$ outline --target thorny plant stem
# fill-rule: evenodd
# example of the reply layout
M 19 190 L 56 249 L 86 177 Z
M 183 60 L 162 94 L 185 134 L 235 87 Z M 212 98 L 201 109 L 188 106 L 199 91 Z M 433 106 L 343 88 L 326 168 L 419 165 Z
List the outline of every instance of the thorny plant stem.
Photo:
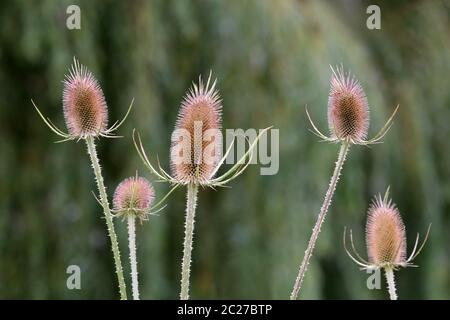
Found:
M 394 276 L 394 272 L 392 268 L 387 268 L 389 267 L 385 268 L 385 274 L 387 282 L 389 294 L 390 296 L 390 300 L 397 300 L 398 296 L 397 296 L 395 283 Z
M 93 137 L 86 137 L 86 142 L 88 150 L 95 176 L 99 192 L 100 199 L 103 209 L 105 217 L 108 232 L 111 242 L 111 246 L 114 258 L 116 272 L 118 279 L 119 288 L 120 296 L 123 301 L 127 299 L 126 287 L 123 274 L 123 270 L 121 261 L 119 248 L 116 234 L 114 229 L 114 225 L 112 220 L 112 216 L 107 197 L 106 190 L 101 172 L 101 169 L 97 155 L 95 143 Z
M 349 146 L 349 142 L 343 141 L 341 145 L 338 157 L 332 178 L 331 179 L 328 189 L 317 220 L 315 225 L 310 239 L 297 277 L 290 298 L 292 300 L 298 299 L 297 298 L 302 285 L 305 274 L 315 247 L 315 245 L 327 212 L 332 200 L 340 174 L 348 152 Z
M 187 187 L 187 202 L 186 206 L 185 229 L 185 234 L 183 250 L 182 270 L 181 279 L 181 287 L 180 300 L 189 300 L 189 280 L 190 274 L 191 254 L 193 245 L 193 235 L 195 218 L 195 214 L 197 198 L 198 186 L 194 184 L 189 184 Z
M 131 269 L 132 290 L 133 300 L 139 300 L 139 294 L 138 273 L 137 268 L 136 245 L 136 235 L 135 222 L 136 218 L 134 215 L 130 215 L 127 219 L 128 227 L 129 252 L 129 254 Z

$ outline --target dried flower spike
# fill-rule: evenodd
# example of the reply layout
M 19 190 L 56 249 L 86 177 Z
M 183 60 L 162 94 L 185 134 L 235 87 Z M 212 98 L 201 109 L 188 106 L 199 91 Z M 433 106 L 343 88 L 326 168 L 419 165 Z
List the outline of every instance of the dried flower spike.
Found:
M 171 157 L 171 169 L 174 179 L 183 184 L 206 184 L 212 177 L 213 172 L 220 160 L 221 154 L 222 142 L 220 138 L 221 120 L 221 111 L 222 107 L 220 98 L 217 90 L 215 89 L 216 81 L 214 81 L 210 87 L 210 76 L 205 86 L 200 77 L 198 85 L 194 83 L 192 87 L 185 96 L 182 102 L 178 118 L 174 132 L 172 136 Z M 207 147 L 209 150 L 206 154 Z
M 333 76 L 331 80 L 331 86 L 328 104 L 328 121 L 330 130 L 332 137 L 342 140 L 347 140 L 358 143 L 363 142 L 367 135 L 369 124 L 369 112 L 367 99 L 362 87 L 359 83 L 350 73 L 345 74 L 343 70 L 338 68 L 336 72 L 333 69 Z
M 356 79 L 348 72 L 346 75 L 342 66 L 336 68 L 336 72 L 331 66 L 332 73 L 330 93 L 328 103 L 328 120 L 331 136 L 329 137 L 321 133 L 312 120 L 306 107 L 307 116 L 313 128 L 313 132 L 323 140 L 331 142 L 346 142 L 350 144 L 355 144 L 366 145 L 379 143 L 389 130 L 392 124 L 393 119 L 399 107 L 398 105 L 392 114 L 385 124 L 380 130 L 372 139 L 366 140 L 369 126 L 369 110 L 366 96 L 362 87 Z
M 154 200 L 155 194 L 153 186 L 144 178 L 137 176 L 135 177 L 129 177 L 121 182 L 116 189 L 113 197 L 114 211 L 118 217 L 126 217 L 131 215 L 145 221 L 150 213 L 151 215 L 151 207 Z
M 366 241 L 368 257 L 368 261 L 362 258 L 356 250 L 354 245 L 352 232 L 350 229 L 350 238 L 353 254 L 351 254 L 346 245 L 346 233 L 344 229 L 344 247 L 349 257 L 363 269 L 384 269 L 388 285 L 389 292 L 391 300 L 396 300 L 397 296 L 394 277 L 394 271 L 401 267 L 409 267 L 413 266 L 412 261 L 416 258 L 423 248 L 427 240 L 431 226 L 429 225 L 425 238 L 418 249 L 419 234 L 417 234 L 414 247 L 409 257 L 407 257 L 406 248 L 406 234 L 405 227 L 401 218 L 399 211 L 389 198 L 389 188 L 388 188 L 383 199 L 380 195 L 376 196 L 373 202 L 369 208 L 366 227 Z
M 121 121 L 117 121 L 109 128 L 107 128 L 108 118 L 108 114 L 107 105 L 101 88 L 93 74 L 74 57 L 73 64 L 69 70 L 69 74 L 65 76 L 63 95 L 63 111 L 68 133 L 64 132 L 55 125 L 50 119 L 45 117 L 40 111 L 32 99 L 31 101 L 40 116 L 45 123 L 54 133 L 63 138 L 60 142 L 75 140 L 86 139 L 90 137 L 94 138 L 100 136 L 108 138 L 115 138 L 119 136 L 112 135 L 124 122 L 130 113 L 134 99 L 132 100 L 128 109 L 124 117 Z
M 370 207 L 368 213 L 366 229 L 366 240 L 369 262 L 376 265 L 384 265 L 388 264 L 395 265 L 403 265 L 406 261 L 406 239 L 405 228 L 399 212 L 391 200 L 383 200 L 379 194 Z
M 82 138 L 89 136 L 97 136 L 106 131 L 108 116 L 107 107 L 103 92 L 97 81 L 90 71 L 84 66 L 74 59 L 74 63 L 64 81 L 63 100 L 63 107 L 66 124 L 70 135 Z
M 159 159 L 157 169 L 152 165 L 144 149 L 140 136 L 134 130 L 133 137 L 135 147 L 140 157 L 148 169 L 161 181 L 169 182 L 176 187 L 180 185 L 194 185 L 214 188 L 226 185 L 243 173 L 250 163 L 253 156 L 253 151 L 262 135 L 266 133 L 271 127 L 261 130 L 255 140 L 250 142 L 247 150 L 241 158 L 226 172 L 218 177 L 214 177 L 222 166 L 234 145 L 234 140 L 221 158 L 222 139 L 220 134 L 221 122 L 221 100 L 218 92 L 215 88 L 216 80 L 211 84 L 211 72 L 205 85 L 200 76 L 198 84 L 194 84 L 185 96 L 181 104 L 180 111 L 172 137 L 170 164 L 172 176 L 160 166 Z

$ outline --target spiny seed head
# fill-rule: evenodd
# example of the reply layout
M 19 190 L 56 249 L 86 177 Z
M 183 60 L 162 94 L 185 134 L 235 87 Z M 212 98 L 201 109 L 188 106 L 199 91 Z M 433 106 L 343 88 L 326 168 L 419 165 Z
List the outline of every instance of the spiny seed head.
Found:
M 221 121 L 221 100 L 218 92 L 215 88 L 216 80 L 210 86 L 211 73 L 205 85 L 200 76 L 198 84 L 194 84 L 186 94 L 183 99 L 180 109 L 174 132 L 172 135 L 171 156 L 171 170 L 174 177 L 179 183 L 186 184 L 206 184 L 212 177 L 213 172 L 220 161 L 221 155 L 222 140 L 220 135 Z
M 108 119 L 107 107 L 103 92 L 97 81 L 90 71 L 86 67 L 82 65 L 74 58 L 74 62 L 69 72 L 64 81 L 63 102 L 63 106 L 65 121 L 70 135 L 74 137 L 85 138 L 89 136 L 97 136 L 106 130 Z
M 368 217 L 366 227 L 366 239 L 369 261 L 375 265 L 402 265 L 406 260 L 406 240 L 405 227 L 398 210 L 391 200 L 383 199 L 379 196 L 377 196 L 368 210 Z
M 114 210 L 117 214 L 119 216 L 133 215 L 142 219 L 145 219 L 151 208 L 155 195 L 153 186 L 144 178 L 136 176 L 137 177 L 130 177 L 122 181 L 118 186 L 115 191 L 113 199 Z
M 328 103 L 328 120 L 329 126 L 332 136 L 341 140 L 347 140 L 358 143 L 363 141 L 367 137 L 369 122 L 369 112 L 367 99 L 362 87 L 356 79 L 349 73 L 345 74 L 342 68 L 337 68 L 336 72 L 332 69 L 333 73 L 329 98 Z

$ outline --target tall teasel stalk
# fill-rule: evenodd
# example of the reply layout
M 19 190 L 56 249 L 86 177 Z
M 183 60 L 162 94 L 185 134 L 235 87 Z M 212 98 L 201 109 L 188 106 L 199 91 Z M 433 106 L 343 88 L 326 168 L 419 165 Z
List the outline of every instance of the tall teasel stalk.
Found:
M 330 132 L 329 137 L 321 133 L 312 120 L 306 107 L 306 112 L 314 133 L 324 141 L 341 144 L 334 171 L 332 176 L 322 205 L 320 211 L 301 264 L 299 270 L 290 298 L 293 300 L 297 299 L 306 272 L 315 247 L 316 242 L 330 205 L 349 149 L 351 144 L 362 145 L 378 144 L 388 131 L 398 109 L 398 105 L 389 119 L 377 134 L 371 140 L 366 140 L 369 124 L 369 111 L 367 99 L 362 87 L 356 79 L 349 73 L 345 73 L 342 67 L 335 70 L 332 68 L 331 86 L 328 103 L 328 121 Z
M 183 255 L 181 267 L 181 284 L 180 299 L 185 300 L 189 299 L 190 268 L 192 257 L 193 239 L 197 201 L 197 195 L 199 187 L 208 187 L 213 188 L 225 186 L 244 172 L 253 157 L 253 151 L 258 141 L 270 128 L 263 129 L 254 141 L 250 141 L 248 148 L 242 157 L 227 171 L 219 177 L 215 177 L 234 145 L 234 138 L 222 158 L 221 154 L 222 142 L 220 130 L 221 126 L 221 112 L 222 106 L 220 97 L 216 87 L 216 80 L 211 84 L 211 72 L 206 83 L 199 77 L 198 85 L 194 83 L 192 87 L 186 94 L 182 102 L 179 114 L 172 137 L 172 143 L 170 152 L 171 174 L 167 173 L 158 162 L 158 168 L 152 165 L 144 149 L 139 134 L 133 136 L 136 149 L 147 168 L 161 181 L 165 181 L 173 185 L 172 191 L 179 186 L 185 186 L 187 190 L 187 195 L 185 219 L 185 235 L 183 247 Z
M 162 204 L 165 200 L 167 196 L 165 197 L 155 205 L 152 206 L 155 198 L 155 192 L 153 187 L 149 181 L 142 177 L 138 177 L 137 173 L 135 177 L 130 177 L 122 181 L 117 187 L 114 194 L 113 201 L 114 207 L 113 211 L 116 217 L 122 218 L 127 221 L 128 231 L 129 255 L 131 271 L 132 291 L 133 300 L 139 300 L 139 288 L 137 262 L 136 245 L 136 218 L 142 223 L 148 219 L 150 215 L 154 215 L 165 207 Z
M 353 240 L 352 230 L 350 230 L 350 238 L 353 255 L 348 249 L 346 243 L 346 232 L 344 229 L 344 247 L 349 257 L 363 269 L 375 270 L 384 269 L 389 295 L 391 300 L 397 300 L 398 296 L 396 291 L 394 275 L 394 271 L 402 267 L 417 267 L 411 263 L 419 254 L 427 241 L 431 225 L 429 225 L 425 238 L 418 249 L 419 238 L 419 234 L 417 234 L 414 246 L 411 254 L 407 258 L 406 237 L 406 230 L 398 209 L 389 197 L 389 187 L 383 198 L 379 195 L 375 197 L 371 205 L 368 210 L 368 214 L 366 226 L 366 241 L 368 260 L 362 258 L 355 248 Z
M 95 139 L 100 137 L 113 138 L 118 138 L 113 133 L 121 126 L 126 119 L 132 107 L 133 101 L 131 103 L 126 114 L 122 120 L 116 122 L 109 128 L 107 128 L 108 118 L 108 114 L 107 105 L 101 88 L 96 79 L 91 72 L 74 58 L 73 64 L 65 78 L 64 82 L 63 101 L 63 107 L 65 122 L 67 127 L 68 133 L 62 131 L 40 112 L 40 111 L 32 99 L 32 103 L 45 124 L 56 134 L 63 139 L 57 142 L 63 142 L 73 140 L 85 140 L 93 169 L 99 193 L 99 201 L 103 208 L 108 234 L 110 238 L 121 299 L 127 299 L 126 287 L 124 279 L 119 247 L 113 223 L 111 210 L 108 201 L 106 190 L 96 149 Z

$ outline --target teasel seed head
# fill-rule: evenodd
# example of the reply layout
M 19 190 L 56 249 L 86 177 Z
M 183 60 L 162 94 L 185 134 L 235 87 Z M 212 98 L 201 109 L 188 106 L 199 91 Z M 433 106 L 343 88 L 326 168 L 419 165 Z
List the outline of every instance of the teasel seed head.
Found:
M 400 266 L 405 264 L 407 259 L 406 254 L 406 239 L 405 228 L 399 212 L 395 205 L 386 196 L 383 200 L 379 194 L 373 202 L 368 211 L 368 215 L 366 227 L 366 240 L 369 262 L 374 265 L 381 266 Z
M 137 176 L 134 177 L 130 177 L 122 181 L 116 188 L 113 199 L 114 212 L 119 216 L 125 217 L 129 215 L 133 215 L 144 221 L 150 213 L 151 207 L 155 197 L 154 189 L 150 182 L 144 178 Z
M 369 208 L 366 227 L 366 242 L 368 254 L 368 261 L 363 258 L 356 250 L 353 240 L 352 230 L 350 230 L 350 238 L 352 254 L 346 244 L 346 229 L 344 229 L 344 235 L 343 242 L 346 253 L 353 261 L 363 269 L 370 270 L 384 269 L 388 287 L 389 295 L 391 300 L 396 300 L 398 297 L 395 286 L 394 271 L 401 267 L 417 266 L 412 263 L 422 250 L 427 242 L 431 226 L 430 224 L 422 244 L 419 247 L 419 234 L 417 234 L 413 250 L 407 258 L 406 245 L 406 234 L 405 227 L 401 218 L 399 211 L 389 198 L 389 186 L 383 198 L 380 195 L 376 196 L 373 202 Z
M 69 72 L 64 81 L 63 102 L 64 115 L 66 124 L 70 135 L 74 137 L 83 138 L 91 136 L 95 137 L 107 131 L 108 114 L 107 109 L 107 105 L 101 88 L 94 76 L 86 67 L 82 65 L 74 58 L 74 62 Z
M 333 73 L 331 81 L 331 86 L 328 103 L 328 122 L 332 137 L 341 140 L 347 140 L 353 143 L 362 143 L 367 136 L 369 123 L 369 112 L 367 99 L 362 87 L 356 79 L 349 73 L 345 74 L 342 66 L 336 70 L 332 69 Z
M 171 155 L 171 171 L 174 179 L 181 184 L 196 184 L 200 185 L 205 184 L 211 179 L 215 169 L 220 160 L 222 144 L 220 133 L 221 125 L 221 100 L 218 92 L 215 88 L 216 80 L 210 86 L 211 72 L 206 83 L 199 77 L 198 85 L 194 83 L 183 99 L 180 109 L 174 132 L 172 136 Z

